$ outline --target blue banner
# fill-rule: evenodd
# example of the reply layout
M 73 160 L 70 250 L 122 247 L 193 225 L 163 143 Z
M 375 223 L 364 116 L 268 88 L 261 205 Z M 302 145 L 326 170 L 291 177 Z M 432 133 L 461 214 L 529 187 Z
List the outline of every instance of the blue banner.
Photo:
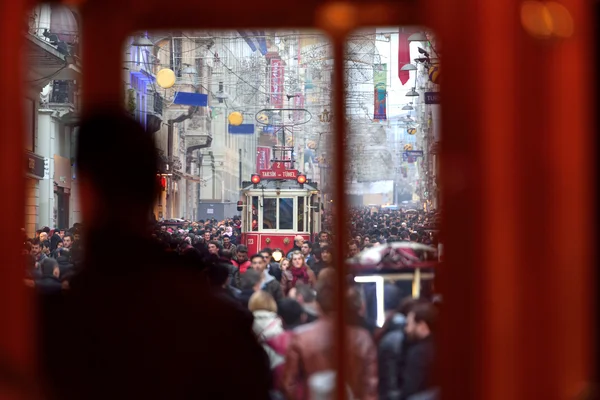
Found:
M 255 31 L 237 30 L 240 35 L 246 42 L 253 52 L 259 50 L 262 55 L 266 55 L 268 51 L 268 48 L 265 35 L 265 31 Z
M 186 92 L 177 92 L 174 99 L 173 103 L 175 104 L 195 106 L 200 106 L 205 107 L 208 103 L 208 95 L 206 94 Z
M 228 132 L 231 134 L 254 134 L 255 131 L 254 124 L 242 124 L 238 126 L 230 125 L 229 123 L 228 128 Z
M 421 150 L 414 150 L 410 151 L 405 151 L 402 153 L 402 157 L 403 161 L 407 161 L 410 163 L 414 162 L 417 157 L 423 157 L 423 151 Z

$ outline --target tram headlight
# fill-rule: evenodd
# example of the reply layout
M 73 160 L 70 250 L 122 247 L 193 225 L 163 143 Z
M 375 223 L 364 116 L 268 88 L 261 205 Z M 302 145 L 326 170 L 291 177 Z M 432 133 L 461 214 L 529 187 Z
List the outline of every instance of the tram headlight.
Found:
M 297 182 L 301 185 L 303 185 L 307 180 L 306 175 L 301 174 L 297 176 Z
M 272 253 L 272 257 L 274 261 L 279 263 L 282 259 L 283 258 L 283 254 L 281 250 L 277 249 Z
M 260 183 L 261 180 L 260 175 L 256 174 L 252 174 L 251 177 L 251 182 L 255 185 L 259 183 Z

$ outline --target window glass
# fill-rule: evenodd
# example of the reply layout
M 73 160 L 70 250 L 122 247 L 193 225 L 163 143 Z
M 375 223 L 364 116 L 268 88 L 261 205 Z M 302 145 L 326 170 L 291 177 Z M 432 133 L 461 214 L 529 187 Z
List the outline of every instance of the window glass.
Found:
M 33 100 L 26 98 L 25 101 L 25 130 L 25 149 L 29 151 L 34 152 L 35 150 L 34 146 L 35 140 L 35 126 L 34 122 L 35 104 Z
M 277 199 L 273 198 L 263 198 L 263 229 L 277 229 Z
M 293 203 L 294 203 L 292 198 L 279 198 L 279 229 L 293 229 L 293 225 L 294 213 Z
M 300 233 L 305 231 L 304 223 L 305 209 L 304 211 L 305 205 L 305 198 L 303 197 L 298 197 L 298 204 L 297 225 L 297 229 Z
M 252 218 L 251 229 L 253 231 L 258 231 L 258 212 L 259 204 L 257 195 L 252 197 L 252 201 L 251 220 Z

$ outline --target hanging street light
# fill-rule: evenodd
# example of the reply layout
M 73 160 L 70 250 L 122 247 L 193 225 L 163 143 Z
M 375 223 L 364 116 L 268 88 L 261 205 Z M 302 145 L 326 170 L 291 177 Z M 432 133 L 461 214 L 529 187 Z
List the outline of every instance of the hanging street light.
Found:
M 148 39 L 146 36 L 140 35 L 136 37 L 132 43 L 132 46 L 139 47 L 153 47 L 154 43 Z
M 403 71 L 414 71 L 418 69 L 414 64 L 408 63 L 402 66 L 400 70 Z

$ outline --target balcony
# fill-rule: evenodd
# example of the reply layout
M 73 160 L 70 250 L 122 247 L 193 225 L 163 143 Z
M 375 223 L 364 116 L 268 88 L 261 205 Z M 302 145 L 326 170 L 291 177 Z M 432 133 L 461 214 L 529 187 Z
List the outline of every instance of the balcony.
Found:
M 189 154 L 193 151 L 198 149 L 210 147 L 212 142 L 211 120 L 209 115 L 194 115 L 185 133 L 186 152 Z
M 52 90 L 50 98 L 50 103 L 57 104 L 61 104 L 76 105 L 76 95 L 75 95 L 77 88 L 75 82 L 66 80 L 55 80 L 52 85 Z
M 81 78 L 81 70 L 75 57 L 65 55 L 50 43 L 32 34 L 26 34 L 26 49 L 25 53 L 26 59 L 26 63 L 29 67 L 27 81 L 35 88 L 40 90 L 53 80 L 75 80 Z

